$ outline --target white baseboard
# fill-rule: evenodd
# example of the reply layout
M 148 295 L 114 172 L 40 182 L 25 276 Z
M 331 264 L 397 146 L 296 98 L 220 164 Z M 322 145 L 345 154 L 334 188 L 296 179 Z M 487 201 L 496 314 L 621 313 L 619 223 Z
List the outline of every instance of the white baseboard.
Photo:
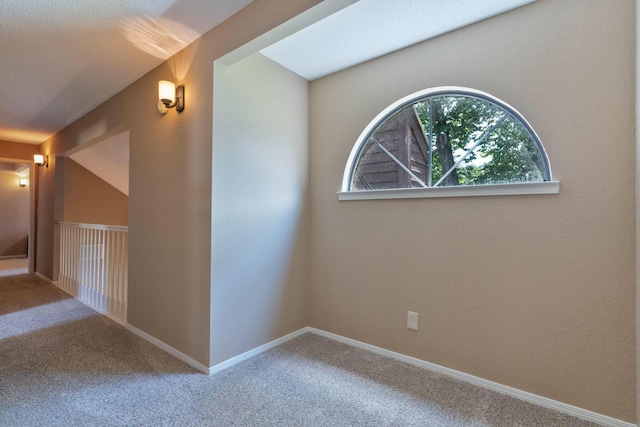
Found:
M 636 427 L 636 424 L 630 423 L 587 410 L 504 385 L 432 363 L 378 347 L 307 326 L 306 331 L 356 347 L 422 368 L 449 376 L 472 384 L 526 401 L 589 421 L 610 427 Z
M 306 333 L 309 332 L 308 328 L 303 328 L 289 334 L 260 346 L 249 351 L 241 354 L 225 361 L 215 365 L 209 368 L 208 372 L 210 375 L 216 373 L 253 357 L 257 355 Z
M 209 373 L 209 368 L 192 358 L 165 343 L 164 342 L 129 324 L 124 324 L 125 328 L 145 340 L 178 359 L 184 362 L 200 372 L 207 374 Z
M 304 328 L 272 341 L 213 366 L 207 367 L 183 353 L 160 340 L 127 323 L 123 325 L 128 330 L 171 355 L 184 362 L 201 372 L 210 375 L 216 373 L 233 366 L 241 362 L 249 359 L 259 354 L 306 333 L 310 332 L 309 328 Z
M 126 323 L 125 328 L 145 340 L 201 372 L 210 375 L 214 374 L 237 364 L 306 333 L 311 333 L 403 362 L 425 369 L 442 374 L 491 390 L 529 402 L 608 427 L 636 427 L 636 424 L 630 423 L 577 407 L 478 377 L 409 356 L 311 327 L 305 327 L 213 366 L 208 367 L 152 336 Z M 38 276 L 51 283 L 51 280 L 36 272 Z
M 591 411 L 511 387 L 445 367 L 406 355 L 314 328 L 306 327 L 234 357 L 202 371 L 212 374 L 235 365 L 252 357 L 308 332 L 340 342 L 425 369 L 455 378 L 462 381 L 507 395 L 550 409 L 609 427 L 636 427 L 636 424 L 623 421 Z

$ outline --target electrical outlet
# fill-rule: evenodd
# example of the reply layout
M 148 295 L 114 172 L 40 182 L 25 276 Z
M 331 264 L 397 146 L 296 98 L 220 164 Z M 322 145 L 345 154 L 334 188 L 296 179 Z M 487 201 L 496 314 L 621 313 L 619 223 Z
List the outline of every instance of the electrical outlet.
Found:
M 418 331 L 419 314 L 415 312 L 408 311 L 407 314 L 407 328 L 410 329 Z

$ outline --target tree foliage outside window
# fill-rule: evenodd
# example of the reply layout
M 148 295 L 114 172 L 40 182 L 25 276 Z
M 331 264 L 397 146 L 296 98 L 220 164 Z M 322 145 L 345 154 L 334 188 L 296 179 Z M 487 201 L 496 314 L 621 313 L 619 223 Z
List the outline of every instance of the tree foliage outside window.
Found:
M 517 183 L 547 181 L 551 179 L 548 160 L 543 147 L 534 131 L 522 116 L 510 106 L 485 93 L 464 88 L 442 88 L 419 93 L 416 97 L 406 99 L 371 125 L 361 139 L 358 155 L 352 165 L 350 179 L 350 191 L 398 188 L 476 185 Z

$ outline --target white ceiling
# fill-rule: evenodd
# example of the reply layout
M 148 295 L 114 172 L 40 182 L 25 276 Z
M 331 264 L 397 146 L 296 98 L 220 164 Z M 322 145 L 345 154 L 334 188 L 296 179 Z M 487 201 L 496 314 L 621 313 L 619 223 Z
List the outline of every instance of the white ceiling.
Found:
M 249 4 L 250 0 L 2 0 L 0 11 L 0 140 L 38 144 L 115 94 L 158 65 L 172 54 Z
M 313 80 L 400 49 L 533 2 L 534 0 L 361 0 L 332 15 L 307 27 L 276 43 L 262 50 L 261 53 L 308 80 Z
M 91 144 L 82 150 L 74 152 L 68 156 L 77 163 L 126 195 L 129 196 L 129 131 L 125 131 L 95 144 Z
M 204 33 L 250 3 L 253 0 L 58 0 L 2 0 L 0 19 L 0 140 L 38 144 L 118 92 Z M 354 0 L 352 4 L 262 50 L 263 54 L 311 81 L 312 80 L 535 1 L 530 0 Z M 124 193 L 128 195 L 129 157 L 129 133 L 125 132 L 108 138 L 96 137 L 101 141 L 74 150 L 70 157 Z M 346 0 L 327 0 L 339 3 Z

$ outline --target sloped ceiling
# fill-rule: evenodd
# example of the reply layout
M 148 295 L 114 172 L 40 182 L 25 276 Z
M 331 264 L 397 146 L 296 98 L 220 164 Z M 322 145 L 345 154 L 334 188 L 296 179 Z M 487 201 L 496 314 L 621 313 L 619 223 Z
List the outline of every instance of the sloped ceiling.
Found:
M 251 0 L 83 0 L 2 0 L 0 19 L 0 140 L 39 144 L 127 86 L 200 36 L 249 4 Z M 528 3 L 532 0 L 361 0 L 339 12 L 263 50 L 263 54 L 306 78 L 311 80 Z
M 125 87 L 206 32 L 249 4 L 251 0 L 76 0 L 3 0 L 0 19 L 0 140 L 39 144 Z M 360 0 L 260 51 L 266 56 L 306 78 L 312 80 L 535 1 L 530 0 Z M 124 132 L 71 154 L 72 159 L 128 196 L 129 173 L 129 133 Z
M 251 0 L 2 0 L 0 11 L 0 140 L 39 144 L 133 82 L 203 34 L 249 4 Z
M 305 28 L 262 50 L 262 54 L 307 79 L 313 80 L 406 47 L 522 6 L 536 0 L 361 0 L 332 15 Z
M 89 146 L 68 156 L 73 160 L 123 193 L 128 196 L 129 194 L 129 131 L 125 131 L 100 142 Z

